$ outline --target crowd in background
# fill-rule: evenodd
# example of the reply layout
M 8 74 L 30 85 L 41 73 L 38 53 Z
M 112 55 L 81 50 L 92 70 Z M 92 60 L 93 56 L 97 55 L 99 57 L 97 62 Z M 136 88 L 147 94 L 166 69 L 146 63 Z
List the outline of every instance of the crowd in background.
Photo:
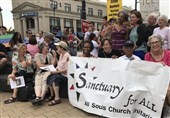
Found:
M 0 44 L 0 70 L 4 67 L 7 62 L 10 53 L 13 68 L 12 73 L 7 77 L 14 80 L 17 75 L 23 75 L 25 79 L 31 76 L 35 78 L 35 84 L 34 88 L 36 97 L 32 101 L 33 105 L 39 104 L 43 101 L 49 87 L 50 92 L 50 96 L 45 100 L 50 103 L 48 105 L 50 106 L 61 103 L 59 95 L 59 83 L 63 81 L 67 81 L 67 63 L 70 55 L 73 56 L 77 56 L 77 48 L 78 49 L 81 45 L 83 45 L 82 49 L 83 53 L 78 56 L 82 57 L 109 58 L 117 58 L 123 60 L 143 60 L 155 62 L 158 62 L 164 65 L 170 66 L 170 26 L 170 21 L 166 15 L 159 15 L 155 13 L 151 13 L 148 15 L 147 24 L 144 24 L 141 13 L 138 11 L 132 11 L 129 16 L 125 11 L 119 11 L 117 19 L 107 19 L 107 16 L 103 17 L 100 31 L 95 30 L 93 24 L 89 27 L 87 32 L 85 32 L 83 40 L 79 39 L 74 33 L 73 29 L 69 29 L 65 28 L 61 37 L 61 39 L 56 38 L 54 35 L 49 32 L 44 32 L 40 30 L 38 35 L 34 36 L 33 37 L 31 29 L 26 32 L 27 36 L 22 39 L 20 32 L 15 32 L 12 38 L 9 43 L 11 52 L 9 53 L 5 50 L 5 46 L 2 44 Z M 6 104 L 14 102 L 17 100 L 17 94 L 18 90 L 14 88 L 12 97 L 3 102 Z M 56 71 L 50 72 L 39 68 L 44 67 L 48 65 L 53 65 L 56 67 Z M 167 93 L 166 102 L 170 106 L 170 86 Z M 1 25 L 0 30 L 2 35 L 6 35 L 6 28 Z

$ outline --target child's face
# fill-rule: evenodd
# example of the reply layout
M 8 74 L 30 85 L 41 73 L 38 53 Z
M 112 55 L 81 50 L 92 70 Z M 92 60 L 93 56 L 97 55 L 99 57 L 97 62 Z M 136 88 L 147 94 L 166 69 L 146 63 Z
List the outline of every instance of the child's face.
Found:
M 90 47 L 91 47 L 89 43 L 85 43 L 83 49 L 83 53 L 86 54 L 90 54 L 91 50 Z
M 133 47 L 123 47 L 123 52 L 124 50 L 125 55 L 132 55 L 134 50 L 133 51 Z

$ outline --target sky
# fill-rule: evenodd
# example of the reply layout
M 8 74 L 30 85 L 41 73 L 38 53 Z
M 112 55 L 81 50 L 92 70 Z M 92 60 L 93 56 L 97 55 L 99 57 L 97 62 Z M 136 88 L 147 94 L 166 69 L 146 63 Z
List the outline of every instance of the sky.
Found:
M 11 26 L 13 30 L 14 27 L 13 20 L 12 12 L 11 14 L 12 8 L 12 4 L 11 0 L 0 0 L 0 6 L 2 10 L 3 21 L 3 25 L 7 27 L 8 30 Z

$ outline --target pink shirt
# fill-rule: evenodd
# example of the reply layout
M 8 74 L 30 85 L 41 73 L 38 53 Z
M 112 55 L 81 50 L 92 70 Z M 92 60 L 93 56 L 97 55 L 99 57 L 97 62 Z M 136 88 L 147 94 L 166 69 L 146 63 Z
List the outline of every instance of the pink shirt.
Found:
M 157 62 L 163 62 L 168 66 L 170 66 L 170 51 L 166 50 L 164 50 L 164 56 L 161 60 L 157 61 L 151 56 L 150 52 L 146 53 L 145 55 L 145 59 L 146 61 Z
M 59 71 L 67 69 L 68 63 L 68 59 L 70 55 L 67 51 L 63 56 L 61 53 L 59 60 L 57 64 L 57 68 Z M 67 73 L 65 73 L 61 75 L 67 76 Z
M 35 45 L 27 44 L 27 50 L 30 54 L 32 58 L 34 58 L 35 54 L 39 52 L 38 45 Z

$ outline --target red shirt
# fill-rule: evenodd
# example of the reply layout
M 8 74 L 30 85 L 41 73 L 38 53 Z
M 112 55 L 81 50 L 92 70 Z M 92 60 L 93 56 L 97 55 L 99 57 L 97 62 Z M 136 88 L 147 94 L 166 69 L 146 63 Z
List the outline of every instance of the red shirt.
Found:
M 170 66 L 170 51 L 168 50 L 164 50 L 164 56 L 161 60 L 157 61 L 151 56 L 150 52 L 146 53 L 145 55 L 145 59 L 146 61 L 157 62 L 163 62 L 168 66 Z

